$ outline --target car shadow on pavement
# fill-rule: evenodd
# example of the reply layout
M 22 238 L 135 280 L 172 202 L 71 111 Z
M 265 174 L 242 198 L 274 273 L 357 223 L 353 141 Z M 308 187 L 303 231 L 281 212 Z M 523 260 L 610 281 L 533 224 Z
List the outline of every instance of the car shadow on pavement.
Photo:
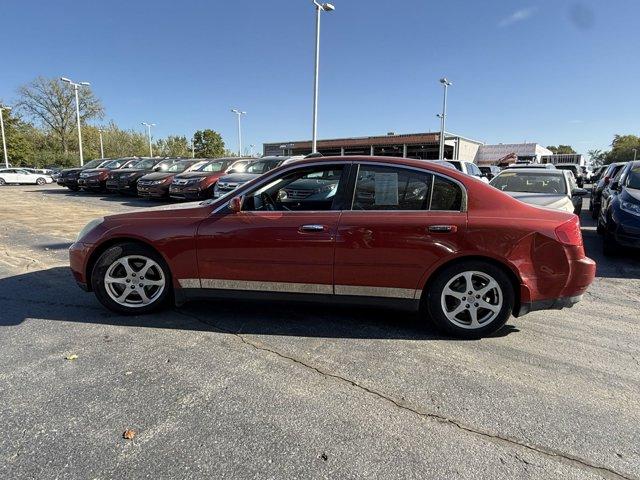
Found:
M 52 189 L 48 189 L 30 190 L 26 193 L 38 193 L 48 195 L 60 195 L 72 197 L 97 198 L 102 201 L 115 203 L 124 206 L 139 208 L 166 205 L 171 200 L 167 199 L 155 199 L 141 198 L 131 195 L 122 195 L 117 193 L 81 191 L 74 192 L 65 188 L 56 188 Z
M 316 303 L 232 300 L 193 301 L 180 308 L 176 308 L 155 314 L 136 316 L 119 316 L 109 311 L 99 304 L 93 294 L 80 292 L 67 267 L 57 267 L 51 269 L 35 271 L 0 279 L 0 301 L 3 305 L 0 321 L 0 327 L 18 325 L 29 318 L 95 324 L 220 332 L 224 333 L 327 338 L 428 340 L 454 340 L 435 331 L 423 317 L 415 313 L 393 309 L 331 305 Z M 493 336 L 505 336 L 519 331 L 515 326 L 507 324 Z

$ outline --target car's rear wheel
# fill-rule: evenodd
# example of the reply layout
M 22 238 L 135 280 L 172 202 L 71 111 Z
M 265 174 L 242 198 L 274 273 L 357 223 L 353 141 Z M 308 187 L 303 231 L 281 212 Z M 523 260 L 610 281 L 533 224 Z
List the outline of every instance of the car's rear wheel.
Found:
M 36 181 L 37 185 L 44 185 L 46 184 L 46 180 L 45 179 L 40 177 Z
M 129 315 L 148 313 L 157 310 L 165 304 L 171 292 L 171 275 L 168 267 L 161 256 L 151 248 L 134 243 L 123 243 L 109 248 L 101 255 L 96 263 L 91 276 L 92 286 L 97 298 L 104 306 L 117 313 Z
M 504 325 L 511 315 L 514 303 L 514 292 L 512 284 L 506 273 L 498 267 L 482 261 L 471 261 L 452 265 L 442 270 L 429 285 L 425 301 L 431 319 L 436 326 L 447 333 L 464 338 L 480 338 L 496 331 Z

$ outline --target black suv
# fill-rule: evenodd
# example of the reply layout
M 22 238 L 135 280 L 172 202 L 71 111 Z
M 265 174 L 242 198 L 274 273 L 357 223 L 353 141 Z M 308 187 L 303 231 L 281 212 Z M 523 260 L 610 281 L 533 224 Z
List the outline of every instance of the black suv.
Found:
M 115 170 L 110 172 L 106 182 L 106 189 L 109 191 L 137 195 L 137 184 L 139 179 L 145 175 L 154 172 L 166 171 L 177 159 L 173 158 L 170 159 L 144 158 L 129 168 Z
M 593 219 L 597 219 L 600 213 L 600 209 L 602 202 L 602 195 L 604 190 L 610 182 L 617 174 L 623 166 L 625 166 L 627 162 L 619 162 L 608 165 L 601 175 L 598 182 L 593 184 L 589 209 Z

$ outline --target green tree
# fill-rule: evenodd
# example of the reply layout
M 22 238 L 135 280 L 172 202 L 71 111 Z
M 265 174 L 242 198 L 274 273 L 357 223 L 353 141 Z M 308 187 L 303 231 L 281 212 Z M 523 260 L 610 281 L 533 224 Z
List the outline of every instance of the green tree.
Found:
M 555 146 L 547 146 L 547 148 L 555 154 L 576 154 L 577 152 L 569 145 L 558 145 L 557 147 Z
M 605 163 L 610 164 L 608 163 L 632 160 L 634 157 L 633 149 L 637 150 L 637 158 L 640 158 L 640 137 L 633 135 L 620 135 L 616 134 L 611 145 L 612 149 L 606 155 L 606 159 Z
M 196 131 L 194 135 L 194 144 L 195 156 L 199 158 L 211 158 L 220 157 L 225 154 L 225 144 L 220 134 L 210 129 Z
M 69 152 L 70 142 L 76 129 L 75 93 L 72 87 L 57 79 L 51 79 L 39 77 L 29 84 L 19 88 L 18 93 L 20 97 L 17 105 L 27 116 L 35 121 L 46 130 L 50 130 L 58 141 L 60 149 L 65 154 Z M 79 91 L 79 107 L 81 119 L 83 123 L 96 118 L 102 118 L 104 110 L 100 101 L 92 92 L 89 87 L 81 87 Z
M 154 149 L 154 153 L 160 156 L 177 157 L 191 157 L 191 150 L 189 142 L 185 136 L 177 136 L 171 135 L 164 139 L 159 139 L 155 144 Z
M 600 149 L 592 149 L 587 152 L 589 156 L 591 165 L 597 167 L 603 165 L 606 159 L 607 153 Z

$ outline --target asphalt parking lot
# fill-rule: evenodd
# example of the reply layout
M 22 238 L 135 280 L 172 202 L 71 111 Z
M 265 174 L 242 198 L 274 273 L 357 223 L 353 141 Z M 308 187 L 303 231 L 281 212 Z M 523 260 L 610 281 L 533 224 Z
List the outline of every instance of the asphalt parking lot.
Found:
M 501 478 L 542 479 L 640 478 L 640 316 L 638 306 L 640 259 L 633 251 L 605 259 L 587 208 L 581 216 L 587 253 L 598 262 L 598 276 L 583 301 L 572 309 L 532 313 L 509 322 L 497 335 L 477 341 L 452 340 L 437 334 L 420 317 L 398 311 L 315 305 L 224 301 L 195 303 L 157 315 L 124 318 L 106 311 L 93 296 L 78 290 L 68 270 L 66 250 L 84 224 L 92 218 L 159 203 L 115 196 L 75 193 L 54 186 L 1 188 L 0 234 L 0 478 L 439 478 Z M 132 440 L 122 438 L 127 428 L 136 431 Z

